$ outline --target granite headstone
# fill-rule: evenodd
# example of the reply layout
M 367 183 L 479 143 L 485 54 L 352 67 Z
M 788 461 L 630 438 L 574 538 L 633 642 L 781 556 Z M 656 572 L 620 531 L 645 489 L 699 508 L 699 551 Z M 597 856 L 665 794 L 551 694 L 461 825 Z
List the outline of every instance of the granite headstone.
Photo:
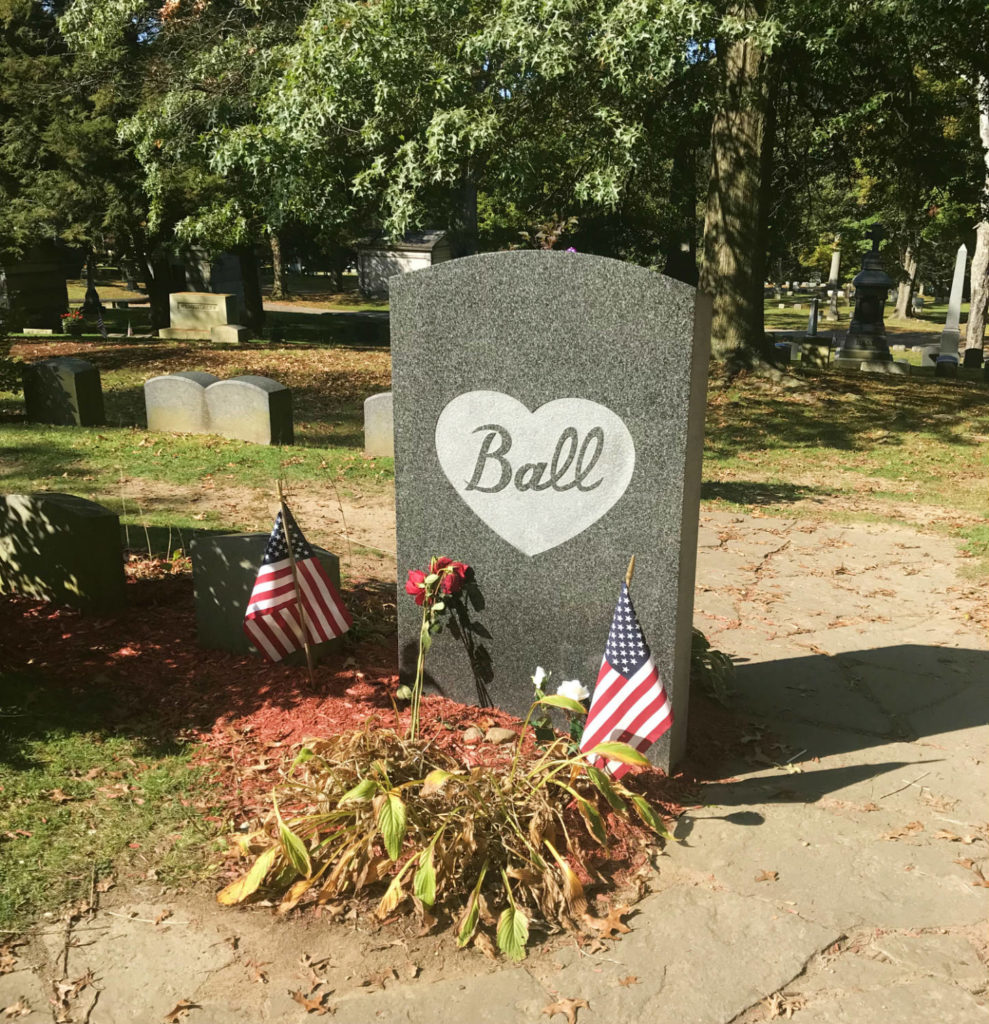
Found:
M 99 370 L 91 362 L 75 357 L 54 357 L 25 365 L 22 370 L 22 380 L 27 420 L 33 422 L 72 426 L 90 426 L 104 424 L 105 417 Z
M 439 635 L 427 658 L 427 688 L 466 702 L 492 703 L 522 715 L 532 700 L 531 674 L 539 664 L 556 680 L 578 678 L 590 687 L 596 679 L 619 590 L 631 554 L 638 559 L 632 597 L 675 710 L 675 726 L 651 749 L 650 758 L 667 767 L 683 753 L 685 741 L 699 487 L 711 300 L 683 283 L 630 264 L 577 253 L 514 251 L 461 259 L 393 279 L 391 293 L 399 589 L 402 593 L 406 573 L 440 554 L 471 563 L 484 601 L 468 606 L 469 621 Z M 421 610 L 405 595 L 399 602 L 400 671 L 407 682 L 414 674 Z
M 77 496 L 55 492 L 37 492 L 29 494 L 11 494 L 0 496 L 0 592 L 17 593 L 93 611 L 107 611 L 124 604 L 125 578 L 118 516 L 103 506 Z
M 153 377 L 144 383 L 144 390 L 148 430 L 179 433 L 209 433 L 209 418 L 206 401 L 205 389 L 219 380 L 214 374 L 200 371 L 185 371 L 177 373 Z
M 253 375 L 243 375 L 211 384 L 206 390 L 205 395 L 209 421 L 209 432 L 223 436 L 261 444 L 288 445 L 293 443 L 292 392 L 288 387 L 268 377 Z
M 364 416 L 365 454 L 373 457 L 394 457 L 394 430 L 393 397 L 390 391 L 368 397 L 364 404 Z
M 210 336 L 211 328 L 218 325 L 224 325 L 236 322 L 237 302 L 233 294 L 205 292 L 174 292 L 169 295 L 170 328 L 161 328 L 158 333 L 161 338 L 178 339 L 206 338 Z
M 198 645 L 205 648 L 241 652 L 255 651 L 244 632 L 243 625 L 247 607 L 269 536 L 265 533 L 196 536 L 189 545 L 192 564 Z M 325 569 L 338 592 L 340 588 L 339 559 L 333 554 L 313 545 L 313 552 Z M 339 637 L 329 642 L 313 645 L 311 649 L 316 660 L 323 654 L 339 648 L 342 642 Z M 298 656 L 293 655 L 285 660 L 289 663 L 298 662 Z

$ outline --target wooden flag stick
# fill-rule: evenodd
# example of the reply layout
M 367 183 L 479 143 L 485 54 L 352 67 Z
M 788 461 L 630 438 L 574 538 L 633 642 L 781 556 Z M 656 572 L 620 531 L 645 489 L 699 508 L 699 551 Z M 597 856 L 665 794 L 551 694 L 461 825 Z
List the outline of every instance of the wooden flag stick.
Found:
M 289 526 L 287 510 L 285 503 L 281 478 L 276 481 L 284 534 L 286 538 L 290 565 L 300 618 L 302 634 L 302 638 L 311 689 L 315 690 L 314 669 L 311 648 L 309 640 L 309 626 L 301 591 L 296 563 Z
M 634 571 L 635 563 L 635 555 L 633 555 L 630 560 L 626 574 L 625 581 L 626 586 L 630 587 Z

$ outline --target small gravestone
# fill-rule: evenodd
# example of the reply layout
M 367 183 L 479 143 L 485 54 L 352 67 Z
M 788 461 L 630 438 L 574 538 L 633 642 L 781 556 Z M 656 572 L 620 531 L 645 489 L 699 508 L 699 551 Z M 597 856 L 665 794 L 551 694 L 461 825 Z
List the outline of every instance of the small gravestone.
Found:
M 76 496 L 54 492 L 0 495 L 0 592 L 18 593 L 91 611 L 106 611 L 122 606 L 125 598 L 125 581 L 118 515 L 101 505 Z
M 212 327 L 230 324 L 236 321 L 236 296 L 231 294 L 203 292 L 174 292 L 169 295 L 170 327 L 158 330 L 159 337 L 169 339 L 209 338 Z
M 241 652 L 255 651 L 243 629 L 244 617 L 270 534 L 264 533 L 195 536 L 189 546 L 192 564 L 198 645 L 205 648 Z M 340 590 L 339 559 L 333 554 L 313 545 L 313 552 L 327 572 L 336 589 Z M 316 658 L 341 646 L 341 638 L 314 645 L 310 648 Z M 299 662 L 298 653 L 284 660 L 289 663 Z
M 365 454 L 374 457 L 394 457 L 394 432 L 393 397 L 391 391 L 371 396 L 365 400 L 364 409 Z
M 198 371 L 186 371 L 173 374 L 154 377 L 145 382 L 144 389 L 148 430 L 179 433 L 209 433 L 209 419 L 206 401 L 205 389 L 219 380 L 214 374 Z
M 288 387 L 264 376 L 244 375 L 210 384 L 205 393 L 210 433 L 260 444 L 288 445 L 293 443 L 292 393 Z
M 403 592 L 406 572 L 427 567 L 431 556 L 444 555 L 471 563 L 485 604 L 455 633 L 443 632 L 432 645 L 426 664 L 428 687 L 456 700 L 491 703 L 523 715 L 532 700 L 531 674 L 540 664 L 560 680 L 577 678 L 590 688 L 597 677 L 617 598 L 630 556 L 638 557 L 632 594 L 646 636 L 675 710 L 675 725 L 649 753 L 657 762 L 669 766 L 684 750 L 688 698 L 692 603 L 711 301 L 686 284 L 630 264 L 577 253 L 513 251 L 459 259 L 390 281 L 398 539 L 400 672 L 406 682 L 414 675 L 422 613 Z
M 28 364 L 21 370 L 26 414 L 29 421 L 33 422 L 72 426 L 90 426 L 104 424 L 105 417 L 99 370 L 88 361 L 74 357 L 56 357 Z

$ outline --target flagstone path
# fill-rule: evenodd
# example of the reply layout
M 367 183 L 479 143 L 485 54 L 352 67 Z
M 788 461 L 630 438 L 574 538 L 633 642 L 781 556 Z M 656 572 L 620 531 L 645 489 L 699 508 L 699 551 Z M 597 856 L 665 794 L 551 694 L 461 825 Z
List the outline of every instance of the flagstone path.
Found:
M 653 891 L 628 919 L 633 930 L 606 952 L 589 954 L 571 945 L 535 951 L 521 967 L 491 963 L 475 952 L 454 954 L 449 936 L 421 941 L 385 929 L 373 934 L 353 925 L 275 919 L 260 911 L 222 911 L 207 902 L 148 889 L 107 896 L 105 907 L 67 942 L 64 923 L 40 926 L 14 972 L 0 976 L 0 1010 L 22 997 L 35 1011 L 24 1020 L 60 1019 L 48 1004 L 52 978 L 93 976 L 92 982 L 67 999 L 68 1019 L 95 1024 L 172 1019 L 217 1024 L 302 1021 L 308 1010 L 292 993 L 309 994 L 317 977 L 339 1024 L 383 1021 L 506 1024 L 543 1019 L 544 1008 L 578 999 L 578 1024 L 746 1024 L 783 1017 L 802 1023 L 988 1024 L 986 950 L 989 861 L 989 660 L 985 596 L 964 579 L 965 562 L 952 541 L 895 525 L 842 525 L 704 512 L 700 531 L 696 621 L 715 646 L 737 658 L 738 708 L 754 720 L 739 757 L 678 825 L 681 842 L 660 859 Z M 166 905 L 173 917 L 154 922 Z

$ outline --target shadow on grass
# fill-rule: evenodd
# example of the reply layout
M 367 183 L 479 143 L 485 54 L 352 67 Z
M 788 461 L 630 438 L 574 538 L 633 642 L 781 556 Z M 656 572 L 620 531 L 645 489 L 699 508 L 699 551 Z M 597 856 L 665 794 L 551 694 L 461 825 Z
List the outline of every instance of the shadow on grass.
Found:
M 798 485 L 758 482 L 734 481 L 709 481 L 701 484 L 701 499 L 707 501 L 722 500 L 742 505 L 775 505 L 826 496 L 834 493 L 824 488 L 810 487 Z

